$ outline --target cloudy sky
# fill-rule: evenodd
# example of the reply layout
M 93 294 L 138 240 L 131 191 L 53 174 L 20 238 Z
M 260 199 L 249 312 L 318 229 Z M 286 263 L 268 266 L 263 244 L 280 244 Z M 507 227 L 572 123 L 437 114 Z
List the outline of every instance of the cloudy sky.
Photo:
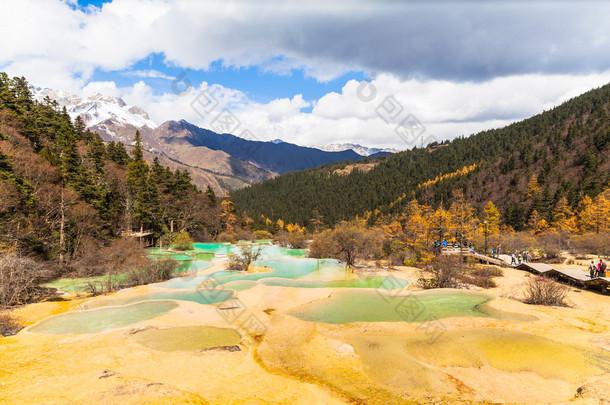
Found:
M 0 37 L 0 69 L 12 76 L 24 76 L 33 84 L 81 95 L 100 93 L 117 96 L 148 111 L 154 122 L 183 119 L 209 129 L 224 110 L 231 112 L 236 134 L 265 140 L 278 138 L 304 145 L 343 142 L 408 149 L 424 140 L 442 140 L 504 125 L 548 109 L 587 90 L 610 82 L 610 6 L 609 2 L 527 1 L 319 1 L 286 0 L 282 1 L 114 0 L 8 0 L 0 2 Z

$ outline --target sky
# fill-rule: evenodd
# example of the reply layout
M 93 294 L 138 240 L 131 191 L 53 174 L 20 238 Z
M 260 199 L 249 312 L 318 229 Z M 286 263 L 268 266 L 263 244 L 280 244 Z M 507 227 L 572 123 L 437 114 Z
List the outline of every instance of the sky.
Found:
M 424 1 L 370 0 L 303 1 L 129 0 L 7 0 L 0 2 L 0 15 L 4 16 L 0 29 L 0 70 L 12 76 L 25 76 L 30 83 L 83 96 L 99 93 L 116 96 L 147 111 L 155 123 L 183 119 L 207 129 L 224 122 L 236 135 L 261 140 L 281 139 L 302 145 L 352 142 L 373 147 L 391 147 L 402 150 L 502 126 L 534 115 L 589 90 L 610 82 L 610 3 L 601 1 Z

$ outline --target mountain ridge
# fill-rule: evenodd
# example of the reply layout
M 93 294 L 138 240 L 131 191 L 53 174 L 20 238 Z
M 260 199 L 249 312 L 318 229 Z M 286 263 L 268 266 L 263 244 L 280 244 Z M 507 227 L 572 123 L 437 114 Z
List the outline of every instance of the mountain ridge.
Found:
M 222 134 L 197 126 L 185 120 L 170 120 L 159 125 L 152 121 L 146 112 L 141 107 L 126 104 L 120 97 L 106 96 L 99 93 L 88 97 L 82 97 L 46 88 L 29 86 L 36 100 L 42 101 L 46 97 L 56 101 L 59 107 L 65 107 L 68 114 L 74 121 L 80 115 L 87 128 L 99 134 L 105 142 L 121 142 L 127 145 L 131 145 L 136 129 L 140 131 L 144 149 L 153 154 L 163 157 L 162 162 L 172 161 L 172 167 L 190 172 L 196 185 L 202 189 L 210 183 L 217 192 L 224 192 L 275 177 L 279 174 L 313 167 L 338 161 L 356 161 L 364 158 L 372 153 L 386 154 L 377 148 L 365 148 L 358 145 L 368 155 L 361 155 L 349 148 L 327 151 L 313 147 L 301 146 L 278 139 L 266 142 L 245 139 L 228 133 Z M 209 176 L 218 176 L 213 179 Z
M 573 210 L 585 195 L 594 198 L 610 183 L 610 162 L 608 150 L 610 146 L 610 84 L 580 95 L 552 109 L 502 128 L 483 131 L 468 137 L 459 137 L 442 147 L 419 148 L 390 155 L 366 173 L 356 170 L 340 175 L 344 165 L 338 163 L 285 175 L 232 192 L 231 196 L 236 205 L 254 218 L 262 217 L 308 225 L 315 212 L 324 217 L 328 226 L 357 215 L 366 216 L 374 223 L 379 215 L 400 212 L 412 198 L 431 207 L 451 204 L 454 189 L 461 189 L 470 203 L 480 211 L 489 200 L 498 204 L 505 224 L 517 230 L 522 229 L 534 212 L 550 222 L 554 207 L 563 196 Z M 527 192 L 535 184 L 536 193 Z

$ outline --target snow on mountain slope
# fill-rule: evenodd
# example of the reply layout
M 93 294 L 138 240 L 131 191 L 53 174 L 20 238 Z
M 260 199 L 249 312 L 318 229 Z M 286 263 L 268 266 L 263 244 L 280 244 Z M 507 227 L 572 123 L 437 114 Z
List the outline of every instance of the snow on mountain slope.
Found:
M 352 150 L 362 156 L 370 156 L 370 155 L 382 152 L 395 153 L 399 151 L 391 148 L 381 149 L 383 148 L 372 148 L 366 147 L 358 144 L 346 143 L 343 144 L 331 144 L 323 146 L 317 145 L 312 145 L 311 147 L 325 151 L 332 152 L 336 152 L 348 150 Z
M 109 96 L 104 96 L 99 93 L 85 98 L 52 89 L 31 86 L 30 88 L 36 100 L 41 101 L 47 96 L 51 99 L 57 101 L 60 107 L 66 107 L 68 113 L 73 120 L 80 115 L 84 121 L 87 127 L 92 127 L 106 121 L 120 126 L 129 125 L 138 128 L 142 128 L 146 126 L 153 130 L 158 125 L 151 120 L 146 112 L 139 107 L 127 105 L 121 98 Z

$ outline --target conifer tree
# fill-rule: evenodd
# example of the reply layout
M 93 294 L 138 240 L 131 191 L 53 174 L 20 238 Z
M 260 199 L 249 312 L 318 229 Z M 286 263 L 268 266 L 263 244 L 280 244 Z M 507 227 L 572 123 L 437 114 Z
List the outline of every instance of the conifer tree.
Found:
M 132 205 L 131 211 L 132 217 L 138 225 L 145 226 L 151 225 L 151 213 L 150 194 L 151 189 L 149 186 L 149 169 L 147 164 L 144 160 L 142 150 L 140 133 L 137 129 L 134 141 L 135 147 L 132 153 L 132 161 L 128 163 L 127 179 Z

